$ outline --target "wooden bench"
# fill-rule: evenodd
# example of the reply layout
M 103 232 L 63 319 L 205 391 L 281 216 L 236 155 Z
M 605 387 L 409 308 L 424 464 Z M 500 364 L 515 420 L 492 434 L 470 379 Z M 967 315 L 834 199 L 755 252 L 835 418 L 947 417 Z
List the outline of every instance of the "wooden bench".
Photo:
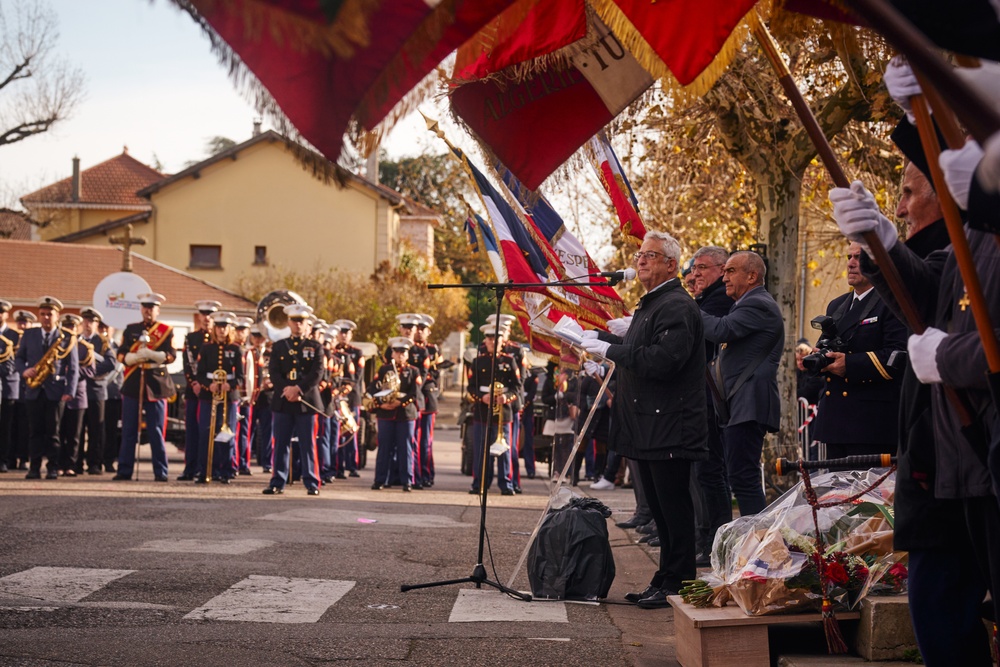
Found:
M 770 658 L 768 640 L 768 626 L 823 621 L 820 613 L 755 616 L 747 616 L 735 603 L 721 608 L 698 608 L 686 603 L 678 596 L 670 596 L 669 600 L 674 610 L 677 659 L 683 667 L 770 667 Z M 851 620 L 860 618 L 859 612 L 837 612 L 837 620 Z

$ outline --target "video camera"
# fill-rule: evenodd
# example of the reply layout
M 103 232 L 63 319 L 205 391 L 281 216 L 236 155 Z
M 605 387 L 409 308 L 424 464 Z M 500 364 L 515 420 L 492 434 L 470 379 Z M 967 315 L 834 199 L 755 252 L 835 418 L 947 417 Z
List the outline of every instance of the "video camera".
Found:
M 816 345 L 819 351 L 802 357 L 803 368 L 812 375 L 818 375 L 834 360 L 825 354 L 829 352 L 846 352 L 848 346 L 839 336 L 836 323 L 832 317 L 825 315 L 815 317 L 811 322 L 812 327 L 821 331 L 821 335 Z

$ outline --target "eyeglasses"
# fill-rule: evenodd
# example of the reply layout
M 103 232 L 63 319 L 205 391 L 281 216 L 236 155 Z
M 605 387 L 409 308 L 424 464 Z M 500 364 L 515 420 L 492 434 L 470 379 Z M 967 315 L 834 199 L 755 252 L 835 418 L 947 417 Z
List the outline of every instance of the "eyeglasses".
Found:
M 664 253 L 653 251 L 641 251 L 633 254 L 633 259 L 635 263 L 638 263 L 641 259 L 652 260 L 659 256 L 662 257 L 667 257 Z
M 708 269 L 723 266 L 723 264 L 695 264 L 692 268 L 697 271 L 704 271 Z

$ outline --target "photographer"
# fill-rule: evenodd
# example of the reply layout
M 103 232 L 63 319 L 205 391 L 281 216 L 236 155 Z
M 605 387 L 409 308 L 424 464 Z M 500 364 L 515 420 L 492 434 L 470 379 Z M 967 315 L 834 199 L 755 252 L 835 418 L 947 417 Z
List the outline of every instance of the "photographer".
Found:
M 847 278 L 852 291 L 831 301 L 827 308 L 827 319 L 816 351 L 802 359 L 804 369 L 825 379 L 813 425 L 813 434 L 816 440 L 826 443 L 828 459 L 853 455 L 891 453 L 896 450 L 900 381 L 905 367 L 906 329 L 882 301 L 870 282 L 859 272 L 861 245 L 852 242 L 848 251 Z

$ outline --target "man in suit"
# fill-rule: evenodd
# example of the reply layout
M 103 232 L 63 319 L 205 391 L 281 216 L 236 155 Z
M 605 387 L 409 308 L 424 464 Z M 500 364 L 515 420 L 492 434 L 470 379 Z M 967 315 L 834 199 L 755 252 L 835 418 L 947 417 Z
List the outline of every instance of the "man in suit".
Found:
M 645 591 L 627 594 L 625 598 L 643 608 L 669 607 L 667 596 L 676 594 L 684 580 L 693 579 L 696 573 L 694 515 L 690 485 L 692 462 L 707 458 L 704 328 L 698 307 L 678 278 L 680 247 L 676 240 L 664 232 L 649 231 L 635 257 L 637 277 L 647 291 L 637 306 L 623 338 L 609 333 L 584 332 L 583 348 L 617 363 L 618 390 L 613 400 L 609 448 L 635 461 L 661 544 L 658 568 Z
M 157 321 L 160 306 L 166 297 L 155 292 L 137 296 L 141 307 L 142 321 L 128 325 L 124 331 L 117 358 L 127 366 L 122 387 L 122 433 L 118 471 L 113 480 L 130 480 L 134 469 L 136 448 L 143 417 L 150 446 L 155 482 L 167 482 L 168 468 L 164 435 L 167 400 L 177 393 L 166 367 L 176 359 L 176 353 L 172 345 L 173 326 Z M 140 384 L 144 384 L 144 395 L 140 395 Z
M 42 459 L 47 458 L 47 479 L 57 479 L 60 460 L 60 425 L 67 402 L 72 399 L 78 383 L 79 371 L 76 341 L 56 326 L 56 318 L 62 309 L 62 303 L 54 297 L 44 295 L 38 303 L 38 318 L 41 326 L 24 332 L 16 357 L 15 365 L 18 373 L 28 382 L 35 382 L 44 369 L 36 367 L 50 349 L 54 350 L 53 370 L 40 386 L 32 387 L 26 384 L 24 396 L 27 411 L 30 446 L 28 479 L 39 479 Z
M 777 371 L 784 343 L 784 325 L 779 307 L 764 286 L 766 267 L 762 258 L 754 252 L 742 251 L 733 254 L 725 265 L 723 277 L 726 292 L 735 302 L 729 313 L 721 317 L 702 312 L 706 339 L 718 345 L 719 351 L 709 374 L 714 384 L 715 407 L 723 427 L 723 439 L 729 483 L 742 516 L 759 513 L 766 505 L 761 478 L 761 457 L 765 433 L 778 431 L 780 419 L 780 402 L 777 383 Z
M 15 406 L 19 395 L 19 389 L 21 377 L 19 373 L 11 372 L 0 378 L 0 474 L 8 471 L 8 461 L 17 464 L 12 461 L 12 429 Z M 7 323 L 13 305 L 8 301 L 0 299 L 0 337 L 5 338 L 8 342 L 3 344 L 10 348 L 12 352 L 16 352 L 20 339 L 20 332 L 16 329 L 10 327 Z
M 813 424 L 813 436 L 826 444 L 826 456 L 831 459 L 853 455 L 891 453 L 896 449 L 898 420 L 884 417 L 898 414 L 900 382 L 904 365 L 902 357 L 892 358 L 892 352 L 905 350 L 907 334 L 905 326 L 892 314 L 872 285 L 860 272 L 860 243 L 851 243 L 848 250 L 847 279 L 852 291 L 836 298 L 827 306 L 826 315 L 833 318 L 840 339 L 845 345 L 844 349 L 826 351 L 827 364 L 822 370 L 825 387 L 817 407 L 817 414 Z

